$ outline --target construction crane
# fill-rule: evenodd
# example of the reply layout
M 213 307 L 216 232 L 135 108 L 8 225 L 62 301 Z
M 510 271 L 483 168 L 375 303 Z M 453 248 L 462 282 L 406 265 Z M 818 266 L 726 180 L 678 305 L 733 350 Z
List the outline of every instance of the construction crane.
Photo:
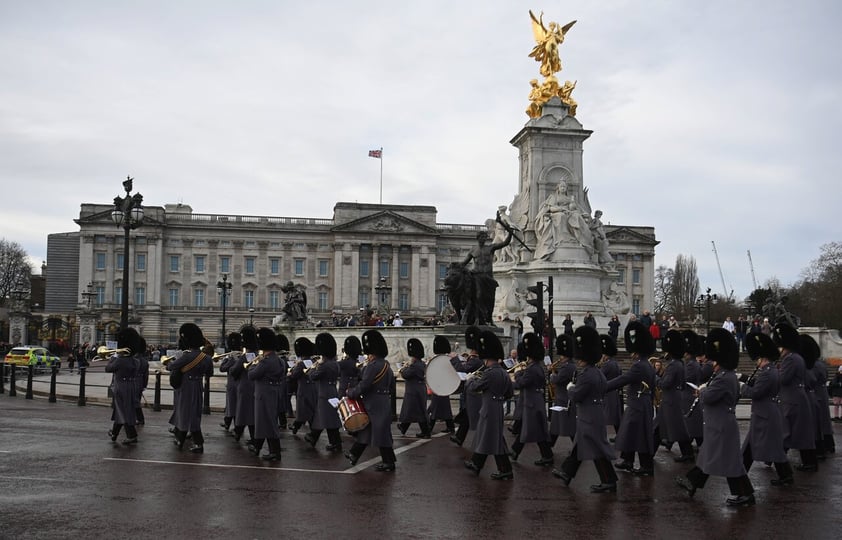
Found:
M 713 252 L 714 252 L 722 284 L 725 297 L 728 301 L 731 301 L 733 296 L 733 289 L 729 294 L 726 284 L 724 276 L 722 270 L 715 243 L 716 242 L 712 241 Z
M 747 254 L 751 272 L 751 274 L 753 282 L 754 290 L 758 290 L 758 284 L 757 284 L 755 272 L 752 259 L 750 250 L 747 250 Z

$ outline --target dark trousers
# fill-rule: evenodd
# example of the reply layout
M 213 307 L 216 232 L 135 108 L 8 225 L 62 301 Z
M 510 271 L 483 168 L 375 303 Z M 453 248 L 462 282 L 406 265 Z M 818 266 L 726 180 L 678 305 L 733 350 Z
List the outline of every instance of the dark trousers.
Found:
M 542 458 L 546 459 L 553 458 L 552 446 L 551 446 L 549 441 L 538 441 L 536 444 L 538 445 L 540 452 Z M 518 440 L 513 442 L 511 447 L 512 451 L 515 455 L 519 455 L 526 444 Z
M 431 430 L 429 425 L 426 420 L 424 421 L 418 422 L 418 424 L 422 434 L 429 434 Z M 402 422 L 397 424 L 398 428 L 402 434 L 405 434 L 412 422 Z
M 550 439 L 549 444 L 551 448 L 555 445 L 559 437 L 559 435 L 550 435 Z M 570 437 L 571 442 L 574 442 L 575 438 L 574 436 L 570 436 L 569 439 Z
M 495 461 L 499 472 L 504 473 L 512 472 L 512 466 L 508 454 L 498 454 L 494 455 Z M 488 456 L 487 454 L 474 453 L 471 458 L 471 461 L 475 464 L 478 469 L 482 469 Z
M 190 432 L 191 438 L 194 444 L 198 446 L 203 446 L 204 440 L 202 430 Z M 187 435 L 187 431 L 181 431 L 177 428 L 174 428 L 173 434 L 181 447 L 183 445 L 186 439 Z
M 787 461 L 773 463 L 779 478 L 784 479 L 791 479 L 793 476 L 793 472 L 791 464 Z M 746 472 L 748 472 L 754 461 L 753 459 L 751 447 L 749 443 L 747 443 L 743 455 L 743 462 Z
M 654 469 L 654 458 L 652 454 L 644 453 L 638 453 L 639 464 L 641 469 L 651 471 Z M 634 463 L 635 457 L 635 452 L 621 452 L 620 454 L 622 461 L 630 463 Z
M 137 432 L 134 425 L 125 424 L 126 437 L 130 439 L 137 438 Z M 112 437 L 116 439 L 124 425 L 114 422 L 112 429 Z
M 604 457 L 593 460 L 596 469 L 602 484 L 612 484 L 617 482 L 617 476 L 612 465 L 611 461 Z M 574 445 L 571 452 L 561 465 L 561 469 L 570 479 L 574 478 L 582 462 L 577 458 L 577 445 Z
M 280 439 L 274 438 L 265 439 L 259 438 L 261 439 L 253 439 L 253 445 L 257 450 L 258 453 L 263 447 L 264 441 L 267 443 L 268 449 L 270 454 L 280 454 L 281 448 L 280 443 Z
M 340 429 L 327 429 L 327 435 L 329 444 L 341 448 L 342 444 L 341 436 L 339 430 Z M 323 430 L 311 429 L 310 436 L 313 441 L 313 445 L 318 440 Z
M 449 420 L 444 420 L 446 427 L 446 432 L 450 433 L 454 433 L 456 430 L 455 425 L 453 419 Z M 430 418 L 429 425 L 429 430 L 431 433 L 435 426 L 436 420 Z
M 387 464 L 394 464 L 396 461 L 396 457 L 392 447 L 379 447 L 379 451 L 383 462 Z M 365 450 L 368 445 L 356 442 L 355 442 L 349 452 L 355 459 L 359 459 L 359 458 Z
M 235 425 L 234 432 L 236 441 L 242 436 L 247 426 L 249 434 L 249 439 L 252 440 L 254 439 L 254 425 L 250 425 L 246 426 L 242 425 Z
M 136 417 L 137 424 L 142 425 L 146 424 L 145 423 L 145 418 L 142 407 L 139 407 L 135 409 Z
M 811 466 L 818 466 L 818 452 L 814 449 L 804 449 L 799 451 L 801 458 L 802 465 Z
M 731 494 L 735 496 L 747 496 L 753 494 L 754 490 L 752 485 L 747 475 L 743 475 L 739 477 L 728 477 L 727 480 Z M 699 467 L 695 466 L 685 475 L 695 488 L 702 489 L 710 475 L 704 473 Z
M 667 441 L 668 445 L 670 445 L 666 448 L 671 449 L 673 442 L 678 443 L 682 456 L 692 456 L 693 454 L 691 439 L 676 441 Z M 654 441 L 656 450 L 662 443 L 660 432 L 660 428 L 659 427 L 654 430 Z
M 455 436 L 459 441 L 464 442 L 470 427 L 469 422 L 469 418 L 466 409 L 462 408 L 454 419 L 455 424 L 456 423 L 460 425 L 456 431 Z

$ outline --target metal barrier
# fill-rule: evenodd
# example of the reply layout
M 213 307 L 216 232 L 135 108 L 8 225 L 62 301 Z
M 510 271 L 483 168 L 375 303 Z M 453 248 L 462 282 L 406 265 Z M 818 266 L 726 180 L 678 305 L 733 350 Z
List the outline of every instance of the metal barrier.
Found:
M 33 399 L 33 387 L 34 368 L 33 364 L 28 366 L 27 387 L 26 392 L 25 399 Z
M 10 365 L 11 370 L 10 379 L 10 384 L 9 397 L 16 397 L 17 394 L 16 389 L 16 378 L 17 366 L 14 364 Z
M 161 374 L 160 370 L 156 370 L 155 373 L 154 401 L 153 404 L 153 411 L 157 412 L 161 412 Z
M 51 403 L 56 403 L 56 379 L 58 368 L 53 364 L 51 371 L 50 388 L 48 401 Z
M 79 367 L 79 394 L 77 404 L 79 406 L 86 406 L 86 400 L 85 391 L 86 385 L 85 381 L 86 377 L 86 366 Z
M 6 365 L 4 361 L 0 360 L 0 394 L 5 393 L 5 385 L 6 369 Z
M 203 397 L 204 403 L 203 410 L 203 414 L 207 415 L 211 415 L 210 404 L 210 382 L 212 375 L 207 375 L 204 380 Z

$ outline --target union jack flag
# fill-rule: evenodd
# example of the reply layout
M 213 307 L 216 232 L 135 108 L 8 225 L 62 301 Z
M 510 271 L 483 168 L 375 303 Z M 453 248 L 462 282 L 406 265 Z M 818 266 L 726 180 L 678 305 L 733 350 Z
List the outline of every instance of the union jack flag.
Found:
M 371 157 L 381 159 L 382 157 L 382 149 L 379 149 L 375 150 L 371 150 L 368 152 L 368 156 Z

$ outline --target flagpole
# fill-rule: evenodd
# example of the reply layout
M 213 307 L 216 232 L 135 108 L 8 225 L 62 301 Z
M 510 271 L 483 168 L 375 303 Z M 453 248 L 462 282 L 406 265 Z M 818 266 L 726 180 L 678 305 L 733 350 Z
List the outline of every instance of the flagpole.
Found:
M 382 205 L 382 201 L 383 179 L 383 147 L 381 147 L 380 150 L 380 205 Z

